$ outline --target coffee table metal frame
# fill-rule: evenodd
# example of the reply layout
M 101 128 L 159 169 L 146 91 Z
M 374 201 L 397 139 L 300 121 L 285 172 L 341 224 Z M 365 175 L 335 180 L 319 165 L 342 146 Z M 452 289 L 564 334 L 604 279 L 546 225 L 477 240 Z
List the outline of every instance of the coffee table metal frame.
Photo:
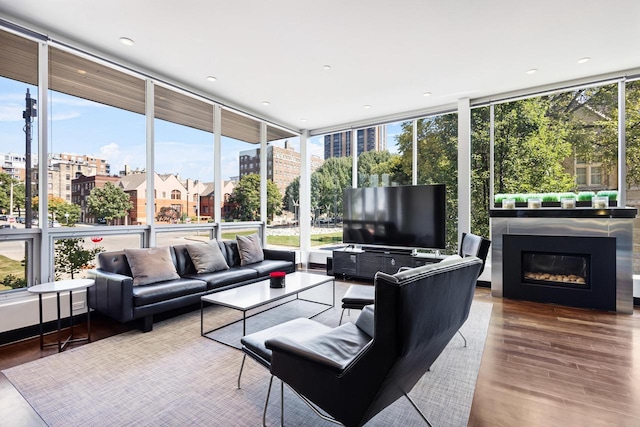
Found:
M 282 288 L 270 288 L 270 279 L 259 281 L 238 287 L 201 296 L 201 335 L 207 338 L 234 348 L 239 348 L 207 335 L 239 322 L 243 323 L 242 336 L 246 335 L 246 319 L 297 300 L 306 301 L 328 307 L 310 317 L 315 317 L 335 306 L 335 277 L 303 272 L 295 272 L 286 275 L 286 286 Z M 223 306 L 242 311 L 243 318 L 204 332 L 204 313 L 205 303 Z M 332 282 L 332 303 L 328 303 L 301 298 L 298 294 L 329 282 Z M 293 296 L 294 298 L 247 316 L 247 311 Z
M 91 342 L 90 312 L 88 290 L 86 293 L 86 300 L 85 300 L 87 319 L 87 336 L 82 338 L 74 338 L 73 306 L 72 293 L 75 290 L 87 289 L 95 284 L 94 279 L 71 279 L 44 283 L 28 287 L 29 292 L 38 294 L 39 308 L 39 331 L 40 349 L 51 346 L 58 346 L 58 352 L 62 352 L 68 344 L 79 342 Z M 57 343 L 44 344 L 43 317 L 43 310 L 42 295 L 47 293 L 56 293 L 57 309 Z M 70 335 L 63 343 L 61 336 L 62 325 L 61 324 L 61 314 L 60 293 L 69 291 L 69 303 Z

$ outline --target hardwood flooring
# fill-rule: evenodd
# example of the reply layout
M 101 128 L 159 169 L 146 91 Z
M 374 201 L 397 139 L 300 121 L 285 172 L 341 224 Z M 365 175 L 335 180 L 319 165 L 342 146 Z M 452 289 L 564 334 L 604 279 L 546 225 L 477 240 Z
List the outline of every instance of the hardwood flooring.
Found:
M 636 309 L 633 315 L 627 315 L 494 298 L 488 289 L 478 288 L 475 294 L 475 300 L 493 303 L 493 310 L 469 421 L 469 426 L 640 426 L 640 310 Z M 4 376 L 0 374 L 0 425 L 19 426 L 40 426 L 44 423 Z M 55 353 L 55 349 L 40 350 L 37 338 L 0 347 L 0 370 Z M 93 339 L 99 339 L 122 332 L 124 327 L 97 316 L 98 320 L 92 321 Z

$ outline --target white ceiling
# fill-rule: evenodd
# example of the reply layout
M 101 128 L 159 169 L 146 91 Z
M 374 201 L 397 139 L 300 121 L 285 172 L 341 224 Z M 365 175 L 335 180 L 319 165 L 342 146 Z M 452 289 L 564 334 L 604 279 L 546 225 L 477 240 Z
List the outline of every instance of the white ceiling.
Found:
M 0 16 L 11 21 L 21 23 L 48 34 L 50 38 L 76 44 L 203 93 L 293 129 L 316 129 L 457 103 L 461 97 L 474 99 L 507 92 L 640 67 L 640 0 L 386 0 L 243 0 L 115 0 L 103 1 L 71 0 L 0 0 Z M 135 40 L 133 47 L 120 44 L 120 36 Z M 582 57 L 592 58 L 582 65 L 576 62 Z M 212 83 L 204 79 L 212 74 L 218 80 Z M 532 68 L 539 69 L 534 75 L 525 73 Z

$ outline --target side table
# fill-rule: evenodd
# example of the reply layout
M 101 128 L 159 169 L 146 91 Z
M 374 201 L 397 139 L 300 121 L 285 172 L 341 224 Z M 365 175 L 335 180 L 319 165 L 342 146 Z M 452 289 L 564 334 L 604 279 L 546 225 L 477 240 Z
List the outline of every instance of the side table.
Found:
M 38 294 L 39 302 L 39 320 L 40 342 L 40 348 L 44 350 L 44 347 L 58 345 L 58 352 L 63 351 L 68 344 L 82 341 L 91 342 L 90 315 L 88 290 L 86 294 L 87 322 L 87 336 L 83 338 L 74 338 L 73 323 L 72 296 L 72 292 L 75 290 L 87 289 L 95 284 L 94 279 L 71 279 L 44 283 L 28 287 L 29 292 Z M 48 293 L 56 293 L 57 299 L 57 332 L 58 338 L 57 343 L 44 344 L 43 335 L 43 316 L 42 295 Z M 61 336 L 61 317 L 60 292 L 69 291 L 70 327 L 70 335 L 63 343 Z

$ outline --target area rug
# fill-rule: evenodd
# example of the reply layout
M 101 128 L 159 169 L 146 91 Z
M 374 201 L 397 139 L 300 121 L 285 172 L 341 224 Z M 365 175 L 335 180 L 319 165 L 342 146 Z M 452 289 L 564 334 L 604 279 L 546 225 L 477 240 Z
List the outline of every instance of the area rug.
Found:
M 237 389 L 237 378 L 242 357 L 240 351 L 200 336 L 200 311 L 195 311 L 155 324 L 153 332 L 145 333 L 131 331 L 2 371 L 9 380 L 49 426 L 187 426 L 192 425 L 239 426 L 260 425 L 265 397 L 270 375 L 265 368 L 250 360 L 245 364 L 241 389 Z M 466 426 L 468 419 L 492 308 L 491 304 L 474 302 L 468 320 L 461 330 L 469 343 L 466 348 L 461 337 L 456 335 L 428 373 L 423 377 L 410 394 L 434 426 Z M 367 426 L 422 426 L 423 422 L 406 399 L 400 399 L 368 422 Z M 285 424 L 289 426 L 318 426 L 333 425 L 322 420 L 285 387 Z M 278 312 L 284 318 L 309 309 L 305 302 L 294 302 L 251 318 L 247 328 L 261 327 L 261 315 L 270 321 L 277 320 Z M 205 311 L 205 321 L 212 325 L 221 325 L 240 318 L 238 311 L 214 306 Z M 272 392 L 267 419 L 267 425 L 279 424 L 280 393 Z M 337 324 L 341 309 L 336 307 L 315 318 L 333 327 Z M 335 297 L 339 301 L 349 284 L 338 283 Z M 358 312 L 353 309 L 344 321 L 356 320 Z

